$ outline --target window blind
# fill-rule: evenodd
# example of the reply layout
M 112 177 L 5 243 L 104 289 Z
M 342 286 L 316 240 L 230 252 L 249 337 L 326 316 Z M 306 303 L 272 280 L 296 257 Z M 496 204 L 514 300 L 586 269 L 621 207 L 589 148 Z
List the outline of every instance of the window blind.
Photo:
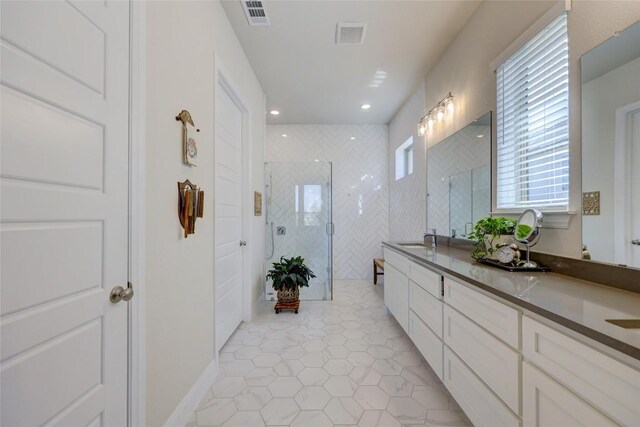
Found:
M 496 71 L 497 77 L 497 207 L 502 209 L 535 207 L 560 209 L 568 207 L 569 166 L 568 73 L 568 55 L 567 14 L 563 13 L 498 67 Z

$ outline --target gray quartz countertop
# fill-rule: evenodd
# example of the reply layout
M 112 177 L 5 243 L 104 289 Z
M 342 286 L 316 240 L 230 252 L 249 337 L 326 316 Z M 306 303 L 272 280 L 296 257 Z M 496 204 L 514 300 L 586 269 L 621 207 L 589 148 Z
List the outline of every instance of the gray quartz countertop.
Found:
M 604 319 L 640 319 L 640 294 L 626 291 L 550 272 L 539 273 L 517 272 L 509 272 L 498 268 L 476 263 L 466 251 L 447 246 L 429 247 L 409 247 L 401 245 L 416 242 L 383 242 L 383 245 L 398 252 L 419 263 L 438 270 L 445 275 L 460 279 L 468 283 L 520 307 L 548 319 L 630 357 L 636 362 L 640 361 L 640 329 L 626 329 L 609 323 Z

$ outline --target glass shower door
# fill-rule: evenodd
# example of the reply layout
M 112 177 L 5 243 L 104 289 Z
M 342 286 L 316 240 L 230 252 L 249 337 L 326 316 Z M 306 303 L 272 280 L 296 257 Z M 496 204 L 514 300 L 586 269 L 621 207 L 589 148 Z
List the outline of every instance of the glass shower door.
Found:
M 270 269 L 272 263 L 279 260 L 281 256 L 288 258 L 301 255 L 316 277 L 311 279 L 309 288 L 302 288 L 300 294 L 301 300 L 332 300 L 332 236 L 333 232 L 332 217 L 332 163 L 312 162 L 314 163 L 265 163 L 266 227 L 266 270 Z M 267 281 L 265 292 L 267 300 L 275 299 L 276 295 L 272 288 L 271 283 Z

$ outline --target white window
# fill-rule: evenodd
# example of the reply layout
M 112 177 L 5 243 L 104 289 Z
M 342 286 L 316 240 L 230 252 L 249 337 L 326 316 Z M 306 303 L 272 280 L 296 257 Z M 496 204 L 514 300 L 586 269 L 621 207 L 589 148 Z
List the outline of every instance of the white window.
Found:
M 524 208 L 531 207 L 564 209 L 568 208 L 569 164 L 568 63 L 567 17 L 565 12 L 519 49 L 497 68 L 497 208 L 502 209 Z
M 395 179 L 398 180 L 413 173 L 413 136 L 411 136 L 400 146 L 396 149 L 395 154 L 395 165 L 396 163 Z

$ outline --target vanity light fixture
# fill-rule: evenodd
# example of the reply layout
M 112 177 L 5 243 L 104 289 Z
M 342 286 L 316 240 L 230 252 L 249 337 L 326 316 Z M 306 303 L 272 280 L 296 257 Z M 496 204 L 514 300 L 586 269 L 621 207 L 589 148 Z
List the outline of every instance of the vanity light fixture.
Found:
M 435 121 L 439 122 L 444 120 L 447 114 L 452 114 L 455 109 L 453 96 L 450 91 L 447 96 L 440 101 L 421 118 L 418 124 L 418 134 L 423 137 L 427 130 L 433 129 Z
M 275 115 L 276 116 L 280 114 L 281 113 L 277 110 L 271 110 L 270 113 L 271 115 Z

